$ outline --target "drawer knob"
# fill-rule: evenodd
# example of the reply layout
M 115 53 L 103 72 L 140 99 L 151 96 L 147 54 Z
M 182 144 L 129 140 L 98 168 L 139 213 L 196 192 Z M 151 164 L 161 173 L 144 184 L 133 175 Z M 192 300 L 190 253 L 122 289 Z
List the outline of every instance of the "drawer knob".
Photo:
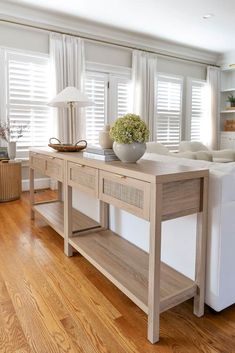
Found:
M 85 165 L 81 164 L 77 164 L 77 166 L 83 168 L 81 167 L 85 167 Z
M 127 177 L 124 175 L 119 175 L 117 174 L 116 176 L 122 179 L 125 179 Z

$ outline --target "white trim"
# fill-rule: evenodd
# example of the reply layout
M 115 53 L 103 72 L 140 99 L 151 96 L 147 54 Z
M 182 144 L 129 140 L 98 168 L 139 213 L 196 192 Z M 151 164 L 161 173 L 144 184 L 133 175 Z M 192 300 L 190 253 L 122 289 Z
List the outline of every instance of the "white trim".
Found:
M 191 115 L 192 97 L 192 86 L 193 78 L 189 77 L 187 77 L 186 84 L 186 110 L 185 129 L 185 140 L 189 140 L 190 142 L 191 136 Z
M 43 189 L 50 188 L 50 178 L 37 178 L 39 179 L 35 179 L 34 184 L 35 189 Z M 22 180 L 22 191 L 29 191 L 29 179 L 24 179 L 26 180 Z
M 90 39 L 108 41 L 115 44 L 130 46 L 145 50 L 155 51 L 162 55 L 172 55 L 184 59 L 194 60 L 208 64 L 215 64 L 218 60 L 218 53 L 201 49 L 190 47 L 142 34 L 130 32 L 126 30 L 121 30 L 110 26 L 99 24 L 83 19 L 61 14 L 54 14 L 48 11 L 30 8 L 21 4 L 9 4 L 3 3 L 1 6 L 1 10 L 0 19 L 7 21 L 14 21 L 23 25 L 37 26 L 43 29 L 31 29 L 37 31 L 48 31 L 52 30 L 92 38 Z M 16 17 L 12 16 L 13 13 L 18 15 Z
M 108 73 L 125 76 L 127 76 L 127 78 L 131 78 L 131 68 L 120 66 L 105 64 L 101 63 L 93 62 L 86 61 L 86 70 L 89 71 L 95 71 L 99 72 Z

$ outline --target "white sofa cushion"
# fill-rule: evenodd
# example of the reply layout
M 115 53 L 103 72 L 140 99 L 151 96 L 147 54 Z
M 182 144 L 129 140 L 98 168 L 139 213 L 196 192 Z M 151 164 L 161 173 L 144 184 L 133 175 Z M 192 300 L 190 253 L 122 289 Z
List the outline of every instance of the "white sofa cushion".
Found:
M 195 153 L 195 156 L 197 160 L 201 160 L 210 161 L 210 163 L 213 159 L 212 154 L 208 151 L 198 151 L 193 153 Z
M 194 159 L 196 159 L 196 156 L 194 152 L 187 151 L 189 152 L 183 152 L 175 153 L 171 152 L 173 153 L 169 153 L 170 156 L 178 158 Z
M 202 151 L 209 151 L 209 150 L 205 145 L 198 141 L 181 141 L 179 145 L 179 151 L 182 152 L 189 151 L 193 152 Z
M 146 145 L 146 152 L 149 153 L 154 153 L 162 155 L 166 155 L 169 154 L 169 150 L 163 145 L 154 141 L 150 142 L 147 142 Z

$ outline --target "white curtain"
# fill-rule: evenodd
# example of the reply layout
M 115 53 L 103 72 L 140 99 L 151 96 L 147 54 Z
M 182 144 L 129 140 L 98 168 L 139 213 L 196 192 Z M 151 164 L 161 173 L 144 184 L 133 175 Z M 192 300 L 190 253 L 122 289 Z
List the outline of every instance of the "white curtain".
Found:
M 220 68 L 209 66 L 208 65 L 207 72 L 208 93 L 209 105 L 209 110 L 208 115 L 209 119 L 208 124 L 208 139 L 207 143 L 210 148 L 213 149 L 217 149 L 218 145 L 219 120 L 220 100 Z
M 73 86 L 84 92 L 85 76 L 85 65 L 84 42 L 81 38 L 65 35 L 50 33 L 50 53 L 51 57 L 53 74 L 52 83 L 54 78 L 55 86 L 54 96 L 68 86 Z M 57 108 L 57 121 L 58 135 L 59 139 L 66 143 L 70 140 L 69 131 L 68 109 Z M 85 115 L 84 108 L 75 109 L 75 124 L 74 128 L 76 139 L 85 138 Z
M 155 94 L 155 90 L 157 70 L 157 56 L 153 54 L 147 53 L 142 51 L 134 50 L 132 56 L 132 72 L 133 94 L 133 109 L 134 113 L 139 115 L 146 123 L 149 128 L 150 132 L 150 140 L 154 140 L 154 123 L 156 103 Z

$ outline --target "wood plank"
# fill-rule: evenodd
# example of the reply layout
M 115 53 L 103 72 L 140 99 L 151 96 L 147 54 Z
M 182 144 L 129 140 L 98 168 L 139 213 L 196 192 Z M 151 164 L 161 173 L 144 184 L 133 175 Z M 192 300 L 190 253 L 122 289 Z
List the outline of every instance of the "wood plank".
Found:
M 64 213 L 63 202 L 59 201 L 55 202 L 35 205 L 33 208 L 53 229 L 63 237 L 64 235 Z M 98 227 L 99 225 L 98 223 L 82 213 L 72 208 L 72 214 L 73 222 L 72 231 L 81 231 L 88 228 Z
M 69 239 L 69 243 L 85 257 L 90 262 L 140 307 L 144 312 L 148 313 L 148 264 L 149 258 L 148 254 L 109 230 L 80 236 Z M 161 262 L 161 284 L 160 297 L 163 304 L 160 310 L 164 311 L 167 306 L 168 308 L 170 299 L 175 303 L 181 303 L 187 294 L 189 298 L 195 296 L 196 288 L 194 282 L 165 264 Z
M 17 316 L 12 302 L 5 284 L 3 279 L 0 274 L 0 352 L 17 352 L 15 351 L 29 352 L 29 348 L 27 344 L 27 341 L 19 321 Z

